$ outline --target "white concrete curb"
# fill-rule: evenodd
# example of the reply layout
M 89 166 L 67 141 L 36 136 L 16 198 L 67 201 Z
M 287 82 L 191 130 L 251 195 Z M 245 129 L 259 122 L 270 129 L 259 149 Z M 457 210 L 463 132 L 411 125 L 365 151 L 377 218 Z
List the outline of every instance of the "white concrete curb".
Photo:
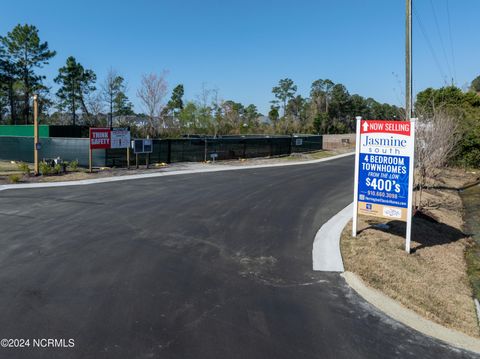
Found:
M 340 248 L 340 239 L 342 231 L 348 222 L 352 217 L 353 203 L 350 204 L 330 219 L 320 228 L 315 237 L 312 250 L 313 270 L 318 271 L 339 272 L 343 272 L 344 268 Z
M 356 275 L 351 272 L 344 272 L 342 275 L 349 286 L 353 289 L 364 299 L 393 319 L 422 333 L 429 336 L 443 341 L 455 347 L 471 351 L 476 353 L 480 353 L 480 340 L 433 322 L 406 308 L 399 303 L 377 290 L 369 287 Z
M 479 324 L 480 326 L 480 304 L 477 298 L 474 299 L 474 300 L 476 311 L 477 317 L 477 321 Z
M 338 155 L 316 160 L 297 162 L 281 163 L 258 165 L 232 166 L 220 165 L 209 168 L 200 169 L 184 170 L 161 172 L 134 175 L 130 175 L 92 179 L 74 181 L 39 183 L 0 185 L 0 191 L 10 189 L 17 189 L 40 188 L 54 187 L 73 186 L 95 184 L 130 180 L 146 178 L 151 178 L 176 175 L 214 172 L 238 170 L 264 168 L 279 167 L 301 165 L 305 165 L 319 163 L 333 160 L 353 155 L 355 153 L 351 152 L 344 154 Z

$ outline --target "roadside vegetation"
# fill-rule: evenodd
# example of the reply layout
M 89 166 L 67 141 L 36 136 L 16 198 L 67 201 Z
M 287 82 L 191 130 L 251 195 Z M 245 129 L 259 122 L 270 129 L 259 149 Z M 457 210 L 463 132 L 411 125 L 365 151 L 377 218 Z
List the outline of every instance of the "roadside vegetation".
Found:
M 444 165 L 457 165 L 466 168 L 480 168 L 480 75 L 472 81 L 468 90 L 464 91 L 454 86 L 449 86 L 438 89 L 429 88 L 417 94 L 415 105 L 416 114 L 419 118 L 420 123 L 424 124 L 425 140 L 429 142 L 428 152 L 422 157 L 431 162 L 428 166 L 438 172 Z M 440 140 L 438 137 L 432 130 L 440 133 Z M 437 152 L 441 152 L 440 157 Z
M 23 162 L 11 161 L 0 161 L 0 183 L 4 182 L 15 183 L 37 181 L 40 179 L 34 177 L 33 168 L 34 170 L 33 164 Z M 87 170 L 78 167 L 78 161 L 75 160 L 70 162 L 63 161 L 59 163 L 55 163 L 42 161 L 39 164 L 39 170 L 41 177 L 64 175 L 79 172 L 84 172 Z
M 359 217 L 359 235 L 355 238 L 351 237 L 351 224 L 344 229 L 341 239 L 341 249 L 346 271 L 354 272 L 367 284 L 401 303 L 406 307 L 431 320 L 450 328 L 461 331 L 471 336 L 480 337 L 471 284 L 464 255 L 473 246 L 473 240 L 464 233 L 463 218 L 463 205 L 457 189 L 478 180 L 480 175 L 458 169 L 447 169 L 437 176 L 437 182 L 424 191 L 421 204 L 422 210 L 417 212 L 413 219 L 412 232 L 412 254 L 405 253 L 405 222 L 390 221 L 364 216 Z

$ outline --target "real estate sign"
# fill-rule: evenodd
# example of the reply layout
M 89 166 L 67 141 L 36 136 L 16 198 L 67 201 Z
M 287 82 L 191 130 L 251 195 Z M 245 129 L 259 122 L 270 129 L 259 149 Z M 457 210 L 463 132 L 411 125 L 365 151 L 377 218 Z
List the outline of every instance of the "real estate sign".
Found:
M 385 218 L 392 220 L 398 220 L 407 222 L 407 247 L 409 252 L 410 228 L 411 224 L 414 148 L 414 120 L 409 121 L 357 120 L 357 135 L 355 172 L 354 209 L 354 235 L 356 235 L 356 216 L 360 214 Z

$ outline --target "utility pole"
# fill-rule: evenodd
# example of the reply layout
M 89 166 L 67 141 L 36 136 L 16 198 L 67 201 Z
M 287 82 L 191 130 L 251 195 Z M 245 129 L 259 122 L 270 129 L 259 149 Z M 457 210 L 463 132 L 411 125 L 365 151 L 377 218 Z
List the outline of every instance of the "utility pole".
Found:
M 406 242 L 405 249 L 407 253 L 410 253 L 411 235 L 412 230 L 413 210 L 412 198 L 413 194 L 413 182 L 415 163 L 414 157 L 415 155 L 414 147 L 415 139 L 415 119 L 413 119 L 412 88 L 412 0 L 406 0 L 406 93 L 405 91 L 406 99 L 406 120 L 410 121 L 411 131 L 412 151 L 410 159 L 411 162 L 409 172 L 408 188 L 409 188 L 407 212 L 406 233 Z
M 406 99 L 406 120 L 410 120 L 413 116 L 412 99 L 412 0 L 406 0 L 406 59 L 406 93 L 405 91 Z

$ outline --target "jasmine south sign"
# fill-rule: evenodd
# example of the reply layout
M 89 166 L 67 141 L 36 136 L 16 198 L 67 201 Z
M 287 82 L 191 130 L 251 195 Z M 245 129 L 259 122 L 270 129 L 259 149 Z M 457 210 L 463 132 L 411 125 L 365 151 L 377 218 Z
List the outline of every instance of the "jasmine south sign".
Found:
M 357 214 L 381 217 L 386 219 L 403 221 L 407 222 L 406 245 L 406 251 L 410 253 L 410 237 L 411 229 L 414 152 L 415 119 L 404 121 L 363 120 L 357 118 L 355 177 L 354 199 L 353 236 L 357 233 Z

